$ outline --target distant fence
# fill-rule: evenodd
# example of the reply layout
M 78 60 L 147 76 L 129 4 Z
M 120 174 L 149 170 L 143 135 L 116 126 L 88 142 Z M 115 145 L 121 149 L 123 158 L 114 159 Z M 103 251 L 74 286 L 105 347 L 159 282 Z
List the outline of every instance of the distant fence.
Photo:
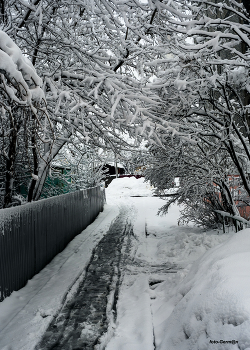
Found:
M 49 198 L 21 206 L 0 210 L 0 301 L 11 294 L 14 290 L 18 290 L 24 286 L 26 282 L 45 267 L 58 253 L 62 251 L 71 240 L 90 224 L 103 209 L 104 201 L 104 192 L 98 187 Z
M 236 231 L 237 232 L 245 227 L 246 228 L 250 226 L 250 221 L 249 221 L 244 218 L 240 216 L 230 214 L 230 213 L 218 210 L 215 210 L 215 212 L 221 215 L 223 222 L 223 231 L 225 234 L 225 218 L 230 221 L 234 224 Z

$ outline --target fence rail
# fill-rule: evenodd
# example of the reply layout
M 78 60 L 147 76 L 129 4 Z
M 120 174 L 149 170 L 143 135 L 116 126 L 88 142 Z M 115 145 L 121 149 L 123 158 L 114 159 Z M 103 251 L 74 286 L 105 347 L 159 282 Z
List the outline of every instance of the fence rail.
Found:
M 28 280 L 40 271 L 60 252 L 61 252 L 72 239 L 89 225 L 103 209 L 104 201 L 104 192 L 98 187 L 49 198 L 13 208 L 0 210 L 0 301 L 11 294 L 14 290 L 18 290 L 24 286 Z
M 245 227 L 246 228 L 250 226 L 250 221 L 249 221 L 244 218 L 240 216 L 230 214 L 230 213 L 218 210 L 215 210 L 216 213 L 220 214 L 223 220 L 223 231 L 225 234 L 225 218 L 226 218 L 230 220 L 234 223 L 236 231 L 237 232 Z

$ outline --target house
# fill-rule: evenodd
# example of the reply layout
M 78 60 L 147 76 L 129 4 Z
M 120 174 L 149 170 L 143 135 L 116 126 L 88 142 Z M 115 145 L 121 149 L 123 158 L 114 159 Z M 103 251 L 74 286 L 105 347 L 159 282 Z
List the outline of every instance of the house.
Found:
M 103 165 L 102 170 L 106 172 L 105 181 L 105 187 L 106 187 L 111 183 L 114 178 L 119 177 L 125 174 L 125 169 L 123 165 L 120 163 L 110 162 Z
M 228 175 L 228 179 L 230 186 L 229 186 L 232 196 L 241 216 L 242 217 L 246 219 L 250 219 L 250 205 L 247 204 L 250 203 L 250 198 L 246 195 L 244 196 L 245 198 L 243 199 L 243 195 L 241 187 L 242 187 L 240 175 Z M 247 201 L 248 203 L 245 202 Z

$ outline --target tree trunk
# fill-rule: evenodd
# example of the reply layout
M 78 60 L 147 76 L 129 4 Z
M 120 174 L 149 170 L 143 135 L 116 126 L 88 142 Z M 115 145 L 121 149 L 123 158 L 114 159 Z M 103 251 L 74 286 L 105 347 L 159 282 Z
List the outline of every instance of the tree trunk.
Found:
M 32 147 L 34 170 L 34 175 L 38 176 L 38 159 L 36 147 L 36 146 L 35 127 L 36 126 L 34 126 L 31 139 Z M 36 184 L 37 180 L 33 178 L 32 177 L 31 183 L 29 187 L 28 196 L 28 202 L 31 202 L 33 198 L 33 194 Z
M 9 148 L 8 157 L 6 161 L 6 165 L 5 186 L 4 203 L 3 207 L 6 208 L 10 206 L 12 202 L 13 191 L 14 175 L 14 165 L 16 157 L 16 153 L 17 133 L 17 129 L 18 128 L 14 127 L 11 132 L 10 135 L 10 141 Z
M 36 183 L 34 187 L 31 191 L 30 196 L 32 196 L 32 200 L 37 200 L 40 198 L 42 191 L 43 187 L 50 169 L 51 163 L 61 149 L 65 144 L 72 133 L 70 132 L 69 131 L 64 140 L 58 141 L 55 143 L 53 145 L 47 153 L 41 158 L 40 157 L 39 163 L 37 168 L 38 170 L 38 180 L 34 182 Z

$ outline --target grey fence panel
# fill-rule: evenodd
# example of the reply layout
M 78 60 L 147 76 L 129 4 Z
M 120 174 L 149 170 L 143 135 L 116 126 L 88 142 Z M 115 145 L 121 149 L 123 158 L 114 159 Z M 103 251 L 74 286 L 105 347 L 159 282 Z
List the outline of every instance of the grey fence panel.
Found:
M 15 290 L 22 288 L 27 282 L 31 278 L 42 269 L 60 252 L 61 252 L 72 239 L 89 225 L 103 209 L 104 201 L 104 192 L 98 187 L 50 198 L 12 208 L 0 210 L 0 302 Z

